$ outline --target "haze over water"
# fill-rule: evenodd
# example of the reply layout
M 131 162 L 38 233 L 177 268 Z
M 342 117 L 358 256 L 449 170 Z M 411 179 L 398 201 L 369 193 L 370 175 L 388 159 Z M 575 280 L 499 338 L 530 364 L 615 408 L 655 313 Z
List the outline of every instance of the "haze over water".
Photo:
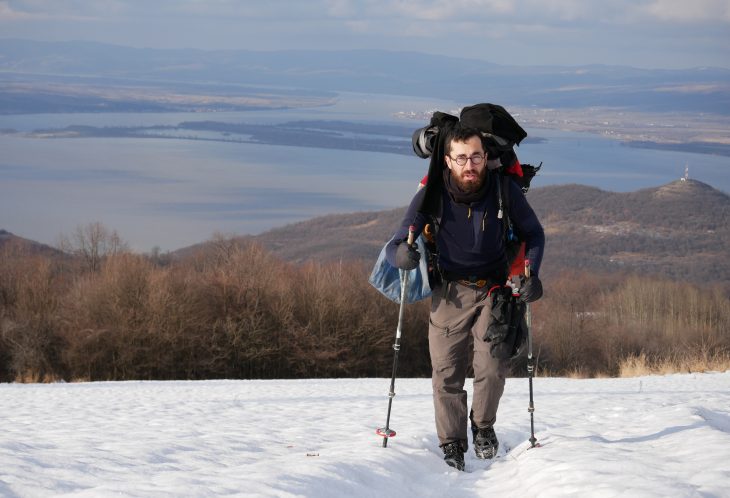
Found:
M 117 232 L 137 251 L 148 251 L 156 246 L 166 251 L 205 241 L 215 233 L 250 234 L 325 214 L 386 209 L 407 205 L 429 162 L 414 156 L 358 151 L 178 139 L 140 138 L 29 138 L 20 133 L 0 136 L 0 227 L 24 237 L 53 245 L 61 233 L 71 233 L 76 226 L 97 220 Z M 545 164 L 533 183 L 533 188 L 553 184 L 578 183 L 615 191 L 630 191 L 664 184 L 679 178 L 688 163 L 691 177 L 730 192 L 729 157 L 633 148 L 596 135 L 526 128 L 530 137 L 545 139 L 539 143 L 526 141 L 516 150 L 522 163 Z M 299 120 L 344 120 L 354 122 L 398 124 L 413 130 L 424 125 L 425 121 L 397 119 L 393 114 L 399 111 L 455 111 L 461 104 L 399 97 L 342 94 L 336 105 L 322 108 L 228 113 L 0 115 L 0 129 L 14 129 L 22 132 L 73 125 L 112 126 L 174 125 L 184 121 L 211 120 L 232 123 L 268 124 Z M 401 138 L 410 146 L 410 134 Z

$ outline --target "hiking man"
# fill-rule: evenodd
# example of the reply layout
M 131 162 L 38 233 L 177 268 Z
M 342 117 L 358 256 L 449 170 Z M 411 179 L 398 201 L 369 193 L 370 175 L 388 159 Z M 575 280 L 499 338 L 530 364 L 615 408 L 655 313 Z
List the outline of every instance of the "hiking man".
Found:
M 468 449 L 467 432 L 467 395 L 464 385 L 468 367 L 469 343 L 472 337 L 474 354 L 472 363 L 474 374 L 472 407 L 469 415 L 476 457 L 482 459 L 494 458 L 499 444 L 493 428 L 508 369 L 509 354 L 500 353 L 498 345 L 487 340 L 487 330 L 491 321 L 493 296 L 489 289 L 507 282 L 509 268 L 505 247 L 499 176 L 487 168 L 487 155 L 480 131 L 458 122 L 446 131 L 443 144 L 444 160 L 441 215 L 435 235 L 438 258 L 438 274 L 433 289 L 428 335 L 432 369 L 432 381 L 437 435 L 447 464 L 464 471 L 464 452 Z M 531 276 L 520 286 L 521 298 L 527 303 L 542 297 L 542 286 L 538 276 L 544 245 L 544 233 L 541 225 L 518 185 L 509 179 L 506 212 L 526 245 L 526 256 L 530 263 Z M 409 226 L 414 225 L 417 237 L 431 218 L 418 210 L 425 194 L 425 187 L 414 196 L 403 221 L 386 249 L 388 262 L 401 269 L 410 270 L 418 265 L 421 255 L 415 247 L 407 244 Z

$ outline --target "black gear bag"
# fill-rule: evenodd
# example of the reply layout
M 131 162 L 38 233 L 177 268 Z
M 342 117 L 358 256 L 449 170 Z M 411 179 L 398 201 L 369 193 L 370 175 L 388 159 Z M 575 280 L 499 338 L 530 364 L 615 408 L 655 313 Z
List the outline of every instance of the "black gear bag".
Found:
M 501 359 L 508 359 L 517 357 L 521 353 L 527 338 L 527 327 L 525 315 L 526 309 L 526 303 L 521 300 L 518 295 L 514 294 L 511 285 L 495 287 L 490 293 L 493 297 L 491 309 L 491 320 L 483 339 L 491 344 L 490 352 L 493 357 Z

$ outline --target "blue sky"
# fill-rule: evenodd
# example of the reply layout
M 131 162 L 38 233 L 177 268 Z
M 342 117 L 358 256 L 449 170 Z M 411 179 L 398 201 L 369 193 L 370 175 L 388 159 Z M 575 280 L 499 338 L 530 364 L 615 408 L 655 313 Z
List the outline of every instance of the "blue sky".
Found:
M 520 65 L 555 64 L 559 65 L 616 64 L 647 68 L 686 68 L 708 66 L 730 67 L 730 0 L 450 0 L 276 0 L 254 1 L 224 0 L 0 0 L 0 37 L 52 41 L 87 40 L 139 47 L 174 48 L 275 50 L 282 49 L 375 49 L 404 50 L 476 58 L 495 63 Z

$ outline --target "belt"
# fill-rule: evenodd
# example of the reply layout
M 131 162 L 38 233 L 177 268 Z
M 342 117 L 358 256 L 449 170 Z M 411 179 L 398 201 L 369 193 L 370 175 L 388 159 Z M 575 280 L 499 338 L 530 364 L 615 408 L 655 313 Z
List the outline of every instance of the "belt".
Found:
M 462 285 L 477 288 L 483 288 L 489 284 L 489 280 L 485 279 L 473 280 L 460 279 L 455 281 Z
M 444 280 L 444 291 L 445 293 L 449 282 L 459 283 L 458 284 L 477 289 L 489 288 L 491 293 L 491 288 L 495 286 L 502 286 L 508 277 L 497 274 L 493 275 L 478 274 L 476 275 L 467 275 L 449 272 L 447 271 L 442 271 L 441 274 Z

